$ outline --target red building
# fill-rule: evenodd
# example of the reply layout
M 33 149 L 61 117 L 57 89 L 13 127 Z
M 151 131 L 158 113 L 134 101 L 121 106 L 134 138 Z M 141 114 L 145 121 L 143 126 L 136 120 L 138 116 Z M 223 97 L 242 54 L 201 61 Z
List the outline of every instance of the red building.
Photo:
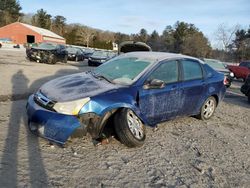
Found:
M 0 28 L 0 38 L 9 38 L 16 44 L 35 43 L 45 42 L 49 42 L 56 43 L 65 44 L 65 39 L 62 37 L 46 29 L 41 28 L 37 27 L 31 25 L 18 22 L 17 22 L 10 24 Z

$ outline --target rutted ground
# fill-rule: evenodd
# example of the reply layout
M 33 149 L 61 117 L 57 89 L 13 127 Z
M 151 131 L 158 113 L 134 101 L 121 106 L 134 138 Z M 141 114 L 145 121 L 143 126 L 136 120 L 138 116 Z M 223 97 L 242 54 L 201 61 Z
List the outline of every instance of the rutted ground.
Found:
M 94 146 L 90 137 L 72 139 L 64 148 L 52 146 L 45 140 L 31 135 L 27 130 L 25 125 L 27 121 L 25 110 L 26 99 L 23 94 L 24 100 L 1 100 L 0 105 L 0 179 L 0 187 L 53 187 L 57 186 L 64 187 L 157 187 L 248 187 L 250 183 L 250 107 L 245 97 L 226 95 L 225 102 L 221 103 L 212 119 L 208 121 L 201 121 L 191 117 L 180 118 L 160 124 L 157 131 L 147 127 L 147 139 L 143 147 L 130 149 L 126 147 L 113 138 L 110 143 L 106 145 Z M 4 88 L 9 88 L 13 97 L 12 89 L 17 87 L 16 92 L 29 90 L 33 84 L 34 91 L 42 83 L 47 80 L 42 77 L 50 78 L 55 76 L 56 71 L 64 70 L 69 73 L 81 71 L 86 68 L 84 64 L 69 63 L 71 66 L 60 64 L 54 66 L 38 64 L 31 64 L 23 58 L 21 54 L 11 58 L 16 61 L 16 65 L 11 64 L 6 68 L 7 59 L 1 58 L 0 71 L 1 75 L 10 75 L 0 82 L 1 86 L 1 96 L 9 94 Z M 11 82 L 11 78 L 19 69 L 23 70 L 22 74 L 31 82 L 27 85 L 25 79 L 21 81 L 19 74 L 14 80 L 19 80 L 14 88 L 16 81 Z M 0 58 L 7 55 L 0 52 Z M 35 73 L 39 68 L 41 72 Z

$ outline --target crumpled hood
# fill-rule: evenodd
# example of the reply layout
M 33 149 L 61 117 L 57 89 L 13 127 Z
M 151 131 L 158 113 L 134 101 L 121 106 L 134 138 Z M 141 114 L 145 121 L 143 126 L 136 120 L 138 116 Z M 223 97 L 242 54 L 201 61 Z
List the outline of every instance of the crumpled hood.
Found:
M 117 87 L 119 86 L 108 82 L 107 81 L 102 79 L 102 80 L 96 78 L 91 75 L 91 73 L 86 72 L 82 73 L 79 73 L 61 77 L 58 78 L 50 81 L 46 83 L 40 88 L 40 92 L 42 93 L 51 100 L 58 102 L 63 102 L 75 100 L 80 99 L 87 97 L 91 97 L 107 91 L 108 91 L 119 88 Z

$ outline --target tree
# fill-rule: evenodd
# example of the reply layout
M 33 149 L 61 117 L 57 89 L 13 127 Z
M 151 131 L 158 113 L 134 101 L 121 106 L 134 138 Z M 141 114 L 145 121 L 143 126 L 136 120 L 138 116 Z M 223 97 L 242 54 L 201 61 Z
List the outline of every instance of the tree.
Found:
M 32 17 L 32 25 L 36 25 L 35 26 L 47 29 L 51 29 L 51 17 L 53 17 L 49 14 L 47 14 L 47 12 L 45 10 L 41 9 L 39 10 L 38 10 L 36 14 Z
M 204 34 L 197 29 L 193 24 L 191 24 L 183 22 L 176 22 L 176 23 L 173 27 L 171 26 L 167 26 L 163 32 L 162 37 L 161 35 L 161 40 L 163 43 L 162 48 L 165 51 L 177 53 L 182 53 L 193 56 L 200 57 L 206 57 L 210 54 L 211 48 L 207 38 L 203 35 Z
M 219 43 L 219 45 L 223 48 L 221 49 L 227 52 L 229 49 L 229 47 L 232 42 L 236 32 L 239 28 L 239 25 L 234 25 L 236 26 L 229 27 L 224 23 L 223 23 L 219 25 L 217 30 L 215 34 L 216 38 L 216 39 Z
M 22 8 L 21 7 L 18 1 L 14 0 L 0 0 L 0 27 L 1 27 L 14 22 L 19 21 L 22 15 L 20 12 Z
M 146 43 L 147 43 L 148 38 L 148 34 L 146 29 L 142 28 L 140 31 L 138 37 L 139 35 L 139 41 Z
M 68 44 L 73 44 L 71 45 L 76 44 L 77 44 L 77 35 L 78 27 L 72 24 L 70 25 L 66 25 L 65 29 L 64 36 L 66 40 L 67 45 Z
M 95 35 L 95 31 L 92 29 L 88 27 L 84 26 L 80 26 L 78 29 L 78 42 L 81 43 L 87 47 L 89 47 L 90 43 L 90 42 L 93 38 Z
M 198 30 L 193 24 L 189 24 L 184 22 L 181 22 L 177 21 L 175 25 L 175 30 L 173 34 L 174 40 L 175 38 L 174 50 L 176 53 L 180 53 L 182 52 L 182 48 L 183 44 L 187 37 L 191 37 L 189 36 L 195 33 L 199 31 Z
M 163 51 L 172 52 L 176 51 L 174 49 L 175 43 L 174 32 L 174 28 L 173 30 L 172 26 L 168 25 L 170 26 L 166 26 L 165 31 L 164 29 L 163 33 L 161 37 L 161 40 L 163 44 Z
M 119 32 L 118 32 L 114 34 L 115 43 L 120 44 L 120 43 L 125 41 L 130 40 L 130 36 Z
M 250 59 L 250 25 L 248 30 L 246 30 L 242 29 L 235 32 L 235 40 L 233 41 L 233 45 L 235 48 L 235 53 L 237 60 L 242 61 L 240 60 L 246 59 Z
M 52 19 L 52 31 L 58 34 L 58 35 L 63 36 L 65 31 L 64 32 L 66 23 L 66 18 L 62 16 L 58 15 L 56 16 Z
M 154 51 L 160 51 L 164 50 L 162 48 L 162 42 L 160 37 L 157 31 L 155 29 L 150 36 L 148 38 L 148 44 L 152 49 Z
M 192 34 L 188 34 L 185 39 L 185 40 L 182 45 L 182 53 L 193 56 L 198 57 L 209 57 L 209 56 L 211 52 L 211 48 L 209 44 L 208 39 L 205 37 L 204 36 L 202 32 L 195 32 Z

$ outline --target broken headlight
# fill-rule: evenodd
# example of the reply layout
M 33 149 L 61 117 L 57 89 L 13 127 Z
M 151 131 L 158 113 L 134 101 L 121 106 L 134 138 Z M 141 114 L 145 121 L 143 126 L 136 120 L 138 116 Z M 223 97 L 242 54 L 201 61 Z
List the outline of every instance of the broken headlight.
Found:
M 70 115 L 78 115 L 78 114 L 81 109 L 86 103 L 90 101 L 90 98 L 88 97 L 83 99 L 67 102 L 59 102 L 55 104 L 53 108 L 59 113 Z

